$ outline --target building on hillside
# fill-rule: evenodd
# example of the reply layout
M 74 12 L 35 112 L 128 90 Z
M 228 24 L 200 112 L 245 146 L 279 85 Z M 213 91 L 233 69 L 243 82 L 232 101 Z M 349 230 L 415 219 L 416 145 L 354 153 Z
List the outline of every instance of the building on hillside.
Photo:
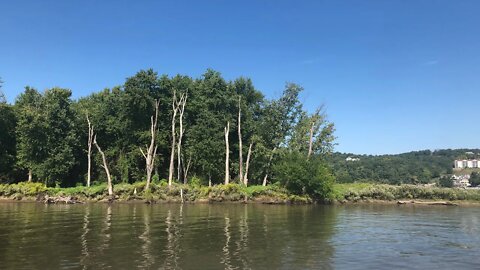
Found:
M 467 168 L 480 168 L 480 160 L 472 159 L 474 160 L 455 160 L 454 163 L 454 168 L 460 169 Z
M 467 160 L 467 166 L 465 167 L 469 168 L 473 168 L 473 160 Z
M 471 186 L 470 181 L 469 183 L 470 175 L 466 174 L 467 175 L 462 175 L 456 176 L 458 175 L 453 175 L 451 178 L 453 182 L 453 186 L 455 187 L 462 188 L 466 188 Z
M 347 162 L 350 161 L 359 161 L 360 159 L 361 158 L 357 158 L 351 157 L 350 156 L 345 159 Z

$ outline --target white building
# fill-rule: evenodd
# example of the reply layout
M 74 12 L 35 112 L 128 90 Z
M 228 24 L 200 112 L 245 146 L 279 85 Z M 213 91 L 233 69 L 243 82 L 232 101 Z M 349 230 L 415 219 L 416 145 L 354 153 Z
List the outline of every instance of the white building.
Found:
M 453 183 L 454 187 L 464 188 L 472 186 L 471 185 L 469 181 L 470 177 L 470 175 L 466 174 L 468 175 L 458 175 L 460 176 L 453 175 L 451 179 L 453 180 Z
M 469 168 L 473 168 L 473 160 L 467 160 L 467 166 L 465 167 Z
M 358 161 L 361 159 L 359 158 L 348 157 L 345 159 L 348 163 L 348 161 Z
M 459 169 L 466 168 L 480 168 L 480 160 L 472 159 L 474 160 L 455 160 L 454 163 L 454 167 Z

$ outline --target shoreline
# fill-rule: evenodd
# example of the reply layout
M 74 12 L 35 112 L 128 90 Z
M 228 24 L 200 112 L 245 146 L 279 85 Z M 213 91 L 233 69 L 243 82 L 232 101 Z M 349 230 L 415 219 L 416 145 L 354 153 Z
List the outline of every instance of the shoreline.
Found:
M 66 188 L 51 188 L 39 183 L 20 182 L 16 184 L 6 184 L 0 185 L 0 202 L 36 202 L 52 204 L 99 203 L 140 203 L 155 204 L 178 203 L 194 204 L 217 203 L 275 204 L 288 205 L 304 205 L 308 204 L 335 205 L 385 204 L 442 206 L 480 206 L 480 190 L 465 190 L 461 189 L 428 187 L 409 185 L 401 185 L 397 186 L 381 184 L 360 183 L 344 184 L 334 184 L 333 188 L 327 198 L 317 200 L 305 194 L 301 195 L 293 194 L 283 188 L 276 185 L 262 186 L 246 186 L 234 183 L 226 185 L 202 186 L 175 184 L 169 186 L 164 183 L 152 183 L 150 190 L 144 191 L 145 182 L 138 182 L 130 184 L 125 183 L 115 184 L 114 195 L 108 195 L 106 185 L 102 184 L 89 187 L 82 186 Z
M 409 199 L 399 200 L 389 200 L 367 199 L 355 201 L 334 201 L 326 203 L 324 202 L 314 202 L 312 201 L 303 203 L 293 202 L 285 200 L 281 201 L 266 198 L 260 199 L 253 199 L 238 201 L 223 201 L 204 199 L 199 199 L 194 201 L 168 200 L 159 200 L 152 202 L 141 198 L 126 200 L 119 199 L 108 201 L 110 200 L 104 200 L 86 199 L 80 200 L 76 199 L 74 203 L 56 202 L 46 202 L 38 200 L 36 197 L 24 197 L 21 199 L 17 199 L 9 197 L 0 196 L 0 203 L 32 203 L 50 205 L 62 205 L 85 204 L 94 204 L 98 203 L 107 204 L 145 204 L 149 205 L 180 204 L 194 205 L 197 204 L 252 204 L 275 205 L 313 205 L 336 206 L 347 206 L 370 205 L 396 205 L 400 207 L 448 207 L 452 206 L 461 207 L 480 207 L 480 201 L 464 200 L 447 201 L 443 200 L 433 200 L 419 199 L 413 200 Z

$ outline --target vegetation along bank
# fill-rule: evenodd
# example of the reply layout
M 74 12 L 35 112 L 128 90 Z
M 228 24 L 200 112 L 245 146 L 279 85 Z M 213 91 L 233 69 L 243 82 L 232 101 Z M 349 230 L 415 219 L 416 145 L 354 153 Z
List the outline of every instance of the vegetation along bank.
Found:
M 257 189 L 263 192 L 273 192 L 321 200 L 328 199 L 332 192 L 334 179 L 325 157 L 333 151 L 335 125 L 329 121 L 321 103 L 316 109 L 306 110 L 298 97 L 304 88 L 294 83 L 286 83 L 282 93 L 276 98 L 268 99 L 255 87 L 250 79 L 242 77 L 227 82 L 218 71 L 208 70 L 198 79 L 183 75 L 172 76 L 160 75 L 152 70 L 141 70 L 121 85 L 99 91 L 74 100 L 70 89 L 56 87 L 42 91 L 27 86 L 11 105 L 0 94 L 0 182 L 7 191 L 3 196 L 15 194 L 34 195 L 39 192 L 8 191 L 32 187 L 20 182 L 39 183 L 38 189 L 50 194 L 69 193 L 90 198 L 103 194 L 104 185 L 110 198 L 134 196 L 175 197 L 180 190 L 186 200 L 199 197 L 215 197 L 217 192 L 233 196 L 252 193 Z

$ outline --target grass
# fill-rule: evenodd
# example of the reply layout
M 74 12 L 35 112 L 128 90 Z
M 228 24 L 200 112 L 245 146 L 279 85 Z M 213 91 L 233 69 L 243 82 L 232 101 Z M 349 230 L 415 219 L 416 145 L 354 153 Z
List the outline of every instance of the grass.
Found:
M 467 174 L 469 175 L 473 172 L 480 172 L 480 168 L 464 168 L 460 169 L 453 169 L 453 173 L 456 175 L 463 175 Z
M 411 199 L 438 200 L 447 200 L 451 201 L 456 200 L 480 201 L 480 190 L 465 189 L 449 188 L 427 187 L 412 185 L 402 185 L 398 186 L 381 184 L 359 183 L 354 183 L 352 184 L 335 184 L 333 196 L 335 200 L 343 202 L 347 201 L 378 200 L 383 200 L 390 201 L 394 200 Z
M 294 195 L 278 185 L 260 186 L 245 186 L 240 184 L 216 185 L 211 187 L 198 185 L 173 184 L 170 188 L 165 182 L 152 183 L 150 191 L 145 191 L 145 182 L 137 182 L 132 184 L 118 184 L 114 186 L 115 199 L 121 201 L 138 200 L 152 203 L 157 202 L 181 202 L 181 193 L 185 202 L 239 202 L 252 201 L 272 203 L 286 203 L 303 204 L 312 202 L 311 197 Z M 352 183 L 350 184 L 335 184 L 331 198 L 326 202 L 353 202 L 373 200 L 383 200 L 388 201 L 413 199 L 434 200 L 444 200 L 455 201 L 459 200 L 480 201 L 480 190 L 470 190 L 450 188 L 427 187 L 411 185 L 402 185 L 398 186 L 381 184 L 363 183 Z M 82 186 L 67 188 L 50 188 L 40 183 L 32 183 L 23 182 L 15 184 L 0 184 L 0 197 L 19 200 L 24 199 L 34 199 L 43 195 L 56 196 L 72 196 L 84 201 L 100 201 L 109 199 L 106 185 L 102 184 L 89 187 Z
M 234 183 L 226 185 L 216 185 L 211 187 L 196 185 L 185 185 L 175 183 L 170 187 L 164 182 L 161 181 L 157 183 L 151 183 L 150 190 L 145 191 L 145 182 L 138 182 L 131 184 L 127 184 L 123 183 L 114 185 L 114 191 L 115 199 L 120 201 L 141 200 L 152 203 L 160 201 L 171 202 L 178 202 L 182 200 L 189 202 L 203 201 L 218 202 L 231 201 L 229 202 L 259 201 L 273 203 L 309 203 L 313 201 L 307 196 L 298 196 L 290 194 L 287 190 L 275 185 L 263 186 L 246 186 Z M 100 201 L 109 199 L 106 183 L 89 187 L 80 186 L 67 188 L 53 188 L 47 187 L 41 183 L 34 183 L 22 182 L 17 184 L 0 184 L 0 197 L 12 199 L 32 199 L 46 195 L 51 196 L 72 196 L 84 201 Z

